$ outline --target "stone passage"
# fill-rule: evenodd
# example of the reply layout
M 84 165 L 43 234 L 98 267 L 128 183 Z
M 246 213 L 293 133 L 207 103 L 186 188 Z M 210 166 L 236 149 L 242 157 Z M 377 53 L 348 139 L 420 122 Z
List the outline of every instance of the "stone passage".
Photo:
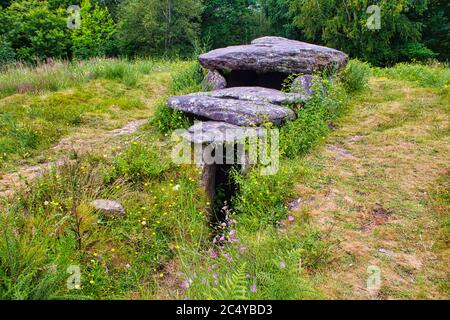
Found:
M 219 49 L 200 55 L 199 60 L 201 65 L 209 71 L 203 82 L 204 91 L 183 96 L 172 97 L 168 98 L 168 107 L 189 114 L 201 122 L 188 129 L 182 136 L 193 144 L 201 145 L 205 148 L 212 143 L 219 144 L 234 142 L 239 144 L 239 137 L 249 132 L 258 135 L 258 126 L 270 121 L 274 126 L 280 126 L 287 121 L 294 120 L 296 116 L 291 107 L 305 103 L 312 93 L 311 89 L 312 75 L 323 70 L 338 71 L 345 67 L 348 62 L 348 57 L 345 53 L 329 48 L 278 37 L 265 37 L 254 40 L 250 45 L 235 46 Z M 204 172 L 203 185 L 212 201 L 218 188 L 230 190 L 230 185 L 225 185 L 228 177 L 229 165 L 202 163 Z M 284 93 L 280 91 L 285 80 L 288 76 L 301 74 L 293 82 L 290 93 Z M 224 134 L 233 128 L 233 134 Z

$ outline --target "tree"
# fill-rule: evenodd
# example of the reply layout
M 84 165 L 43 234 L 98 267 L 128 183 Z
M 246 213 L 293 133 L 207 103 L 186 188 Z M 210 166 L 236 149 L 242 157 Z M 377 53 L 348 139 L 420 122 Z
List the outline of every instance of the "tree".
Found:
M 449 20 L 450 14 L 450 3 L 446 0 L 431 0 L 427 10 L 424 14 L 422 20 L 424 25 L 423 30 L 423 43 L 429 48 L 438 53 L 441 60 L 450 60 L 450 24 Z
M 138 54 L 179 54 L 185 56 L 189 55 L 193 49 L 193 45 L 199 36 L 200 30 L 200 24 L 202 9 L 201 0 L 129 0 L 122 5 L 120 12 L 119 37 L 123 51 L 129 55 Z
M 268 35 L 285 37 L 291 39 L 297 39 L 299 40 L 303 38 L 302 32 L 298 29 L 294 23 L 294 16 L 293 12 L 288 9 L 292 0 L 257 0 L 260 6 L 262 11 L 263 18 L 266 22 L 265 23 L 265 28 L 261 35 Z
M 202 17 L 202 39 L 209 41 L 214 48 L 247 43 L 252 40 L 258 26 L 254 10 L 252 10 L 251 1 L 243 0 L 206 0 L 204 3 L 204 11 Z
M 426 11 L 428 4 L 428 0 L 400 0 L 396 1 L 386 0 L 379 0 L 378 5 L 381 9 L 381 28 L 373 30 L 367 27 L 368 14 L 366 9 L 372 4 L 367 0 L 292 0 L 290 8 L 295 17 L 294 22 L 305 34 L 309 40 L 327 45 L 344 51 L 355 57 L 359 57 L 372 63 L 386 65 L 410 58 L 412 54 L 418 53 L 423 58 L 432 57 L 433 53 L 421 43 L 423 23 L 418 19 L 413 17 L 420 15 Z
M 92 5 L 91 0 L 83 0 L 81 4 L 81 25 L 79 29 L 73 29 L 72 36 L 73 47 L 72 45 L 73 56 L 80 59 L 85 59 L 91 57 L 112 55 L 115 53 L 116 43 L 115 39 L 116 33 L 116 27 L 107 8 L 103 8 L 96 4 Z
M 67 58 L 70 54 L 70 39 L 66 23 L 65 10 L 50 10 L 46 1 L 28 0 L 20 0 L 13 2 L 10 6 L 5 9 L 0 11 L 0 23 L 4 43 L 8 43 L 13 50 L 17 58 L 28 61 L 44 59 L 48 57 L 61 58 Z

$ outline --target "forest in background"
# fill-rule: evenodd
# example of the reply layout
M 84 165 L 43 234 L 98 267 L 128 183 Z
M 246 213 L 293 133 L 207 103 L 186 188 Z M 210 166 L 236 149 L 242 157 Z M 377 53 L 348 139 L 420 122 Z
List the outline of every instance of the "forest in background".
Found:
M 268 35 L 280 36 L 333 47 L 374 65 L 387 66 L 404 61 L 426 61 L 432 59 L 448 62 L 450 49 L 449 2 L 442 0 L 379 0 L 375 1 L 359 0 L 166 0 L 16 0 L 0 0 L 0 66 L 12 61 L 39 62 L 49 58 L 59 59 L 78 60 L 101 56 L 130 58 L 152 56 L 168 56 L 189 57 L 201 50 L 248 43 L 255 38 Z M 378 31 L 367 28 L 368 13 L 367 8 L 372 5 L 378 5 L 381 10 L 381 27 Z M 76 22 L 77 16 L 67 10 L 72 5 L 79 5 L 81 21 L 78 28 L 68 28 L 68 21 Z

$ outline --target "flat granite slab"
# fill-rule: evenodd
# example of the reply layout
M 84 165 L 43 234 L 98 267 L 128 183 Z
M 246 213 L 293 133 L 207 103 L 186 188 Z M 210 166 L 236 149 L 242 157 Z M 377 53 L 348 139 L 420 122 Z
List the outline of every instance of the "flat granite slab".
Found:
M 235 99 L 249 101 L 261 102 L 265 102 L 278 105 L 286 104 L 299 103 L 304 103 L 311 97 L 307 94 L 285 93 L 278 90 L 261 87 L 232 87 L 234 88 L 229 88 L 211 91 L 212 92 L 200 92 L 191 94 L 188 96 L 207 96 L 216 98 L 227 99 Z
M 265 122 L 271 122 L 275 125 L 281 125 L 284 121 L 295 119 L 295 114 L 291 109 L 266 102 L 254 101 L 248 101 L 229 98 L 220 98 L 204 95 L 186 95 L 168 98 L 168 106 L 172 109 L 178 110 L 199 117 L 240 126 L 258 126 Z
M 202 66 L 208 69 L 215 70 L 248 70 L 264 72 L 277 72 L 289 74 L 298 74 L 296 73 L 310 74 L 321 71 L 326 68 L 332 67 L 338 70 L 344 68 L 348 62 L 348 56 L 343 52 L 330 48 L 287 39 L 279 37 L 263 37 L 255 40 L 249 45 L 233 46 L 214 50 L 199 56 L 199 60 Z

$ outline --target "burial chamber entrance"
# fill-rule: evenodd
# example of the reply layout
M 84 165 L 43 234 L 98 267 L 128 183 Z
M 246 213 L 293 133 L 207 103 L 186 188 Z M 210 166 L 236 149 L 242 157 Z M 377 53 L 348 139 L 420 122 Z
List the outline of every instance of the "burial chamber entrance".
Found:
M 283 89 L 283 85 L 290 75 L 285 73 L 275 72 L 264 72 L 248 70 L 223 70 L 219 72 L 225 77 L 227 84 L 227 88 L 236 87 L 262 87 L 272 89 L 281 90 Z

